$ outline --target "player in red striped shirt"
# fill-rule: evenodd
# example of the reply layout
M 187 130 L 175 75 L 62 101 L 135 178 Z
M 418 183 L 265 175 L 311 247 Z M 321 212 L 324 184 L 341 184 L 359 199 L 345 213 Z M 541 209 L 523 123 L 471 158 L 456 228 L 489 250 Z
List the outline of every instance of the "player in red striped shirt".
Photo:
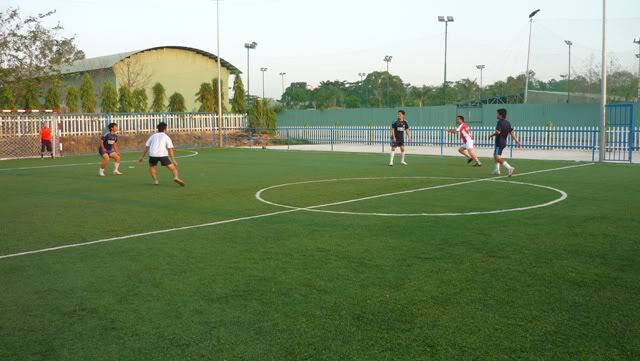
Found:
M 478 167 L 482 165 L 477 156 L 476 152 L 475 152 L 473 136 L 469 127 L 465 122 L 463 116 L 458 115 L 456 118 L 456 122 L 458 126 L 455 130 L 451 129 L 445 130 L 449 133 L 454 134 L 459 134 L 463 145 L 457 150 L 468 159 L 467 163 L 472 163 L 470 162 L 475 161 L 474 167 Z

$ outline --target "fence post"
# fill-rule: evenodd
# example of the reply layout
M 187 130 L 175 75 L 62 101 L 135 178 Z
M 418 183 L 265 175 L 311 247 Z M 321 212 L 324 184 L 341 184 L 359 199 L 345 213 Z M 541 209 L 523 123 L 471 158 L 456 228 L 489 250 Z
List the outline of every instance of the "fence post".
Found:
M 334 149 L 334 142 L 335 128 L 335 124 L 331 129 L 330 137 L 331 151 L 335 150 Z
M 286 128 L 286 138 L 287 150 L 290 150 L 289 132 L 289 128 Z
M 439 133 L 440 151 L 440 155 L 443 156 L 444 154 L 444 129 L 441 129 Z

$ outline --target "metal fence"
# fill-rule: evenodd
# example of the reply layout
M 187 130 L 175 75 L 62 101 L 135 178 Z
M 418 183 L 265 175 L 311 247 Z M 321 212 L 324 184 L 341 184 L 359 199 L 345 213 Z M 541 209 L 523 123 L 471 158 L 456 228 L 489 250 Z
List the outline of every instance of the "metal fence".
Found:
M 300 144 L 324 144 L 331 145 L 346 144 L 380 146 L 382 151 L 390 142 L 390 130 L 385 127 L 354 126 L 350 127 L 297 127 L 278 127 L 276 131 L 278 137 L 284 139 L 287 145 Z M 598 146 L 599 127 L 517 127 L 516 132 L 522 144 L 522 149 L 537 150 L 575 150 L 590 151 L 594 161 Z M 621 159 L 632 161 L 633 152 L 638 150 L 640 142 L 640 128 L 618 127 L 607 128 L 607 142 L 606 151 L 615 155 Z M 442 155 L 447 147 L 460 147 L 459 135 L 447 133 L 442 127 L 412 127 L 410 140 L 406 146 L 424 146 L 439 147 Z M 475 140 L 474 145 L 479 148 L 494 148 L 494 142 L 488 138 L 496 130 L 492 127 L 476 127 L 471 129 Z M 508 146 L 512 153 L 514 146 L 513 142 L 510 138 Z

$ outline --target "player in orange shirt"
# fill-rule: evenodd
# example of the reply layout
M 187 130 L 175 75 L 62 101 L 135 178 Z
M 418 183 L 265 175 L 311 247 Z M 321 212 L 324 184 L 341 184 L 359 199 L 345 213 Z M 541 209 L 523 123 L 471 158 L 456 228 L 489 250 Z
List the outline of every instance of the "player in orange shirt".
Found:
M 44 157 L 45 150 L 50 153 L 52 160 L 54 156 L 52 144 L 52 137 L 51 130 L 46 122 L 44 122 L 40 130 L 41 152 L 41 159 L 45 158 Z

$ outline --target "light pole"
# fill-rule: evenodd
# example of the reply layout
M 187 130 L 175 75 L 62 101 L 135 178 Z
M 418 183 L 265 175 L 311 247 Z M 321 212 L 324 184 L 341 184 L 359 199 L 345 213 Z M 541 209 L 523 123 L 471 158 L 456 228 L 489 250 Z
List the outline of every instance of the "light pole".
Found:
M 638 45 L 638 54 L 636 54 L 636 56 L 638 59 L 638 85 L 637 94 L 638 100 L 636 101 L 640 102 L 640 37 L 635 37 L 637 38 L 634 38 L 633 42 Z
M 480 103 L 482 103 L 482 99 L 483 81 L 483 70 L 486 66 L 483 64 L 481 65 L 476 65 L 476 67 L 479 71 L 480 69 L 480 92 L 479 97 Z
M 363 105 L 364 101 L 364 91 L 363 93 L 364 85 L 364 78 L 366 75 L 366 73 L 362 72 L 358 73 L 358 77 L 359 76 L 361 80 L 360 84 L 361 106 Z
M 383 60 L 386 62 L 387 81 L 386 82 L 386 95 L 384 101 L 384 102 L 386 106 L 388 102 L 387 101 L 389 90 L 389 80 L 390 76 L 389 69 L 389 64 L 392 59 L 392 56 L 386 55 Z
M 223 133 L 222 129 L 223 125 L 222 110 L 222 96 L 221 73 L 221 63 L 220 38 L 220 25 L 219 6 L 220 0 L 216 0 L 216 15 L 217 37 L 217 57 L 218 55 L 217 64 L 217 86 L 218 108 L 217 114 L 218 120 L 219 142 L 219 147 L 223 148 Z
M 529 67 L 530 65 L 531 40 L 533 18 L 540 10 L 541 9 L 538 9 L 529 14 L 529 19 L 530 27 L 528 45 L 527 60 L 525 77 L 526 79 L 525 85 L 524 100 L 524 104 L 527 104 L 528 98 L 528 89 L 530 73 Z
M 444 78 L 443 85 L 444 99 L 446 105 L 446 98 L 447 76 L 447 61 L 448 39 L 448 23 L 450 22 L 454 22 L 454 17 L 452 16 L 438 16 L 438 21 L 440 22 L 444 22 L 445 24 L 445 38 L 444 61 Z
M 602 43 L 601 66 L 601 91 L 600 118 L 599 151 L 599 161 L 602 162 L 605 160 L 606 142 L 606 117 L 607 95 L 607 75 L 606 32 L 606 0 L 602 0 Z
M 570 91 L 571 71 L 571 48 L 573 44 L 571 40 L 565 40 L 565 44 L 568 45 L 568 65 L 567 86 L 567 103 L 570 103 Z
M 286 72 L 282 72 L 278 74 L 281 76 L 282 80 L 282 96 L 284 97 L 285 90 L 284 83 L 284 77 L 286 74 Z
M 265 98 L 265 72 L 269 69 L 265 67 L 261 67 L 260 70 L 262 73 L 262 100 L 264 104 Z
M 256 49 L 257 45 L 256 41 L 249 43 L 245 43 L 244 46 L 247 50 L 247 102 L 249 102 L 250 96 L 250 57 L 250 50 L 252 49 Z

